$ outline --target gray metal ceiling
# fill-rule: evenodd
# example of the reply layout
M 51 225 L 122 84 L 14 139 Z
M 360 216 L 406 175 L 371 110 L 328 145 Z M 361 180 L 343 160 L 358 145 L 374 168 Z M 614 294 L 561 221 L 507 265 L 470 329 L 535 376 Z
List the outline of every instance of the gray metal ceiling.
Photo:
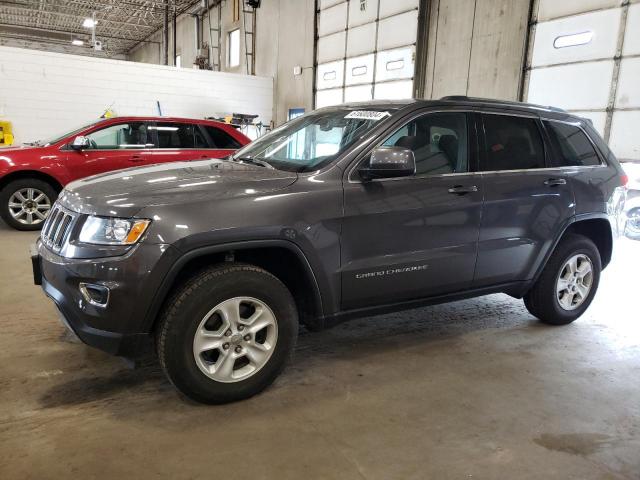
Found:
M 101 0 L 97 1 L 77 0 L 0 0 L 0 43 L 21 45 L 58 51 L 64 46 L 64 51 L 75 50 L 71 53 L 115 56 L 125 54 L 140 42 L 148 41 L 147 37 L 162 27 L 164 19 L 165 0 Z M 83 20 L 96 12 L 96 38 L 105 44 L 105 52 L 95 52 L 88 46 L 92 31 L 82 26 Z M 199 2 L 192 0 L 168 0 L 171 18 L 175 9 L 178 14 L 184 12 L 192 5 Z M 70 42 L 74 38 L 84 40 L 84 47 L 73 47 Z

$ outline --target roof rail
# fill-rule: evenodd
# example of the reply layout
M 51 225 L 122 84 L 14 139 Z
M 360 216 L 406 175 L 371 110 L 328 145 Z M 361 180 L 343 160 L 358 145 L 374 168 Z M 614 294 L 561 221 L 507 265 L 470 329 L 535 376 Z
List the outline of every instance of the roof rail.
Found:
M 475 97 L 470 97 L 462 95 L 451 95 L 440 98 L 443 101 L 462 101 L 501 105 L 524 106 L 547 110 L 562 113 L 567 113 L 566 110 L 557 107 L 549 106 L 544 106 L 523 102 L 504 100 Z

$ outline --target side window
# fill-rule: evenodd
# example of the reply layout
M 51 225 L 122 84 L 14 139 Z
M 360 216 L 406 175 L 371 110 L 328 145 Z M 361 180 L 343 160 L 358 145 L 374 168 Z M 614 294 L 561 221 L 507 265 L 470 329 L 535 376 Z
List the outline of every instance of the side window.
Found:
M 207 133 L 210 139 L 211 148 L 224 149 L 237 149 L 242 146 L 239 142 L 226 132 L 223 130 L 214 126 L 208 126 L 203 126 Z
M 486 154 L 481 164 L 480 171 L 493 171 L 531 169 L 544 168 L 545 164 L 544 146 L 537 123 L 534 119 L 503 115 L 483 114 L 486 145 Z
M 435 113 L 424 115 L 408 123 L 395 132 L 384 142 L 382 146 L 397 146 L 407 148 L 413 151 L 416 159 L 416 175 L 432 175 L 464 172 L 468 172 L 468 146 L 467 117 L 465 113 Z
M 147 125 L 142 122 L 131 122 L 122 124 L 112 125 L 103 129 L 93 132 L 87 135 L 90 142 L 90 149 L 131 149 L 150 148 L 154 146 L 148 131 Z
M 600 164 L 600 160 L 593 146 L 585 134 L 580 128 L 564 123 L 545 121 L 545 125 L 547 129 L 552 142 L 556 150 L 558 158 L 554 161 L 560 166 L 594 166 Z
M 163 122 L 159 122 L 154 125 L 149 126 L 149 129 L 155 131 L 157 135 L 157 148 L 183 148 L 197 148 L 193 124 L 188 124 Z

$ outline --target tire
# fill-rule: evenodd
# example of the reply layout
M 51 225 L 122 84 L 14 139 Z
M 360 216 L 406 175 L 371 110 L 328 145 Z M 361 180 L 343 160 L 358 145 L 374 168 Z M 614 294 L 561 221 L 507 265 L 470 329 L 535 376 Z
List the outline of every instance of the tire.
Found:
M 539 278 L 524 298 L 524 302 L 528 311 L 544 323 L 551 325 L 566 325 L 580 317 L 587 309 L 593 300 L 599 284 L 601 269 L 601 259 L 598 249 L 590 239 L 581 235 L 573 234 L 568 234 L 560 242 L 552 254 Z M 586 275 L 584 280 L 579 279 L 583 273 L 578 273 L 577 279 L 572 280 L 571 268 L 567 266 L 567 261 L 577 258 L 578 270 L 585 272 L 591 266 L 591 276 Z M 589 282 L 588 292 L 583 296 L 578 293 Z M 560 277 L 569 278 L 569 283 L 560 283 Z M 561 293 L 556 292 L 562 285 L 568 285 Z
M 162 313 L 156 336 L 156 348 L 160 363 L 169 380 L 182 394 L 195 401 L 208 404 L 221 404 L 248 398 L 260 392 L 272 383 L 285 366 L 294 349 L 298 333 L 298 315 L 292 295 L 281 281 L 263 269 L 251 265 L 227 264 L 209 268 L 196 275 L 172 295 Z M 225 315 L 231 317 L 237 303 L 241 319 L 232 327 L 226 323 Z M 267 357 L 262 366 L 250 361 L 256 353 Z M 259 331 L 252 331 L 253 326 L 272 321 L 276 325 L 270 324 Z M 215 348 L 200 350 L 210 342 L 215 342 Z M 232 335 L 226 336 L 227 330 L 232 330 Z
M 626 237 L 633 240 L 640 240 L 640 208 L 632 208 L 627 214 L 627 219 L 624 232 Z
M 32 231 L 41 229 L 44 222 L 44 218 L 40 218 L 40 214 L 46 216 L 50 210 L 58 195 L 53 186 L 45 181 L 35 178 L 22 178 L 8 183 L 0 192 L 0 215 L 7 224 L 17 230 Z M 29 202 L 29 213 L 23 209 L 18 210 L 20 202 L 23 206 Z M 13 216 L 17 212 L 24 212 L 17 216 Z M 17 198 L 18 195 L 26 201 L 23 201 Z M 39 199 L 37 204 L 32 201 Z M 41 193 L 44 197 L 40 197 Z

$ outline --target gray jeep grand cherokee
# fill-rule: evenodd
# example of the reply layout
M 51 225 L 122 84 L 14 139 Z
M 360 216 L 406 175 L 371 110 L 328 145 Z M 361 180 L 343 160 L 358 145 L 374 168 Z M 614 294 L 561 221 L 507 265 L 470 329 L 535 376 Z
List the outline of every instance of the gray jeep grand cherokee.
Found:
M 52 209 L 32 257 L 35 280 L 54 301 L 66 323 L 85 343 L 116 355 L 133 356 L 152 338 L 163 369 L 179 391 L 200 402 L 219 403 L 246 398 L 264 389 L 278 376 L 295 346 L 299 322 L 315 330 L 346 319 L 499 292 L 523 299 L 527 309 L 544 323 L 566 325 L 582 315 L 594 298 L 602 270 L 611 260 L 616 219 L 624 199 L 624 174 L 615 158 L 589 122 L 553 108 L 452 96 L 439 101 L 376 102 L 324 108 L 293 120 L 225 159 L 184 162 L 129 169 L 92 177 L 69 184 Z

